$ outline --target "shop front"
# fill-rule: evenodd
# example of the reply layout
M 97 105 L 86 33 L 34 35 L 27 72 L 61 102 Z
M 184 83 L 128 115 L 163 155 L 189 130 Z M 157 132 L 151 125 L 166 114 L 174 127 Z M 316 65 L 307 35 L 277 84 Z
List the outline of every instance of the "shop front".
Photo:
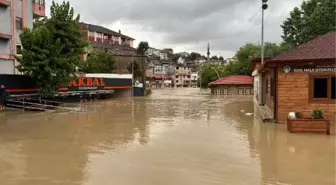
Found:
M 315 109 L 322 109 L 325 113 L 325 118 L 331 121 L 331 123 L 335 123 L 335 94 L 336 96 L 335 77 L 336 70 L 335 61 L 336 57 L 335 44 L 335 32 L 332 32 L 319 37 L 290 51 L 283 54 L 278 57 L 268 60 L 267 59 L 258 72 L 263 76 L 262 89 L 265 104 L 274 114 L 274 119 L 279 123 L 285 123 L 287 119 L 289 112 L 298 112 L 302 113 L 303 117 L 311 118 L 311 112 Z

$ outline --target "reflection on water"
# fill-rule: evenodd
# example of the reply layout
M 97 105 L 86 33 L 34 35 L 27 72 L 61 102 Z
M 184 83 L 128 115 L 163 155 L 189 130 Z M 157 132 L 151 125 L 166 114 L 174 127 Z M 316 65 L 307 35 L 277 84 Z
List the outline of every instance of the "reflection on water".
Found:
M 193 185 L 217 184 L 248 185 L 257 185 L 261 184 L 274 185 L 280 184 L 289 185 L 314 185 L 318 184 L 329 185 L 335 184 L 335 137 L 331 136 L 304 134 L 291 134 L 287 133 L 284 125 L 278 125 L 261 123 L 257 116 L 245 116 L 246 112 L 258 114 L 251 97 L 233 97 L 227 98 L 211 96 L 208 92 L 201 92 L 197 89 L 168 89 L 164 90 L 156 90 L 151 96 L 143 98 L 135 98 L 133 102 L 128 99 L 88 103 L 86 112 L 56 113 L 0 114 L 0 185 L 108 185 L 113 184 L 132 185 L 136 184 L 151 185 L 174 185 L 178 184 Z

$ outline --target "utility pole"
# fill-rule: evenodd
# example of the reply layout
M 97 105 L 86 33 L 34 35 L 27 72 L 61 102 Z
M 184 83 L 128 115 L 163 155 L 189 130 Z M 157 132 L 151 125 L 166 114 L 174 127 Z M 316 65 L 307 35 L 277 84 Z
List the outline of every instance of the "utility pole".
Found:
M 261 0 L 262 2 L 262 14 L 261 31 L 261 65 L 265 64 L 264 63 L 264 12 L 268 7 L 267 0 Z M 259 105 L 264 105 L 263 86 L 263 77 L 262 73 L 260 74 L 259 75 Z
M 132 96 L 132 100 L 134 96 L 134 62 L 133 53 L 132 55 L 131 61 L 132 73 L 132 95 L 131 93 Z

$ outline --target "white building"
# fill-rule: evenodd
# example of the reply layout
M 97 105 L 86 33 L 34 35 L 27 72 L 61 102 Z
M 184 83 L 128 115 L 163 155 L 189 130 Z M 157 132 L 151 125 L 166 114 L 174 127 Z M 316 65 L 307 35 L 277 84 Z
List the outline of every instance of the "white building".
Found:
M 160 59 L 163 60 L 167 60 L 168 58 L 168 54 L 165 52 L 160 52 Z

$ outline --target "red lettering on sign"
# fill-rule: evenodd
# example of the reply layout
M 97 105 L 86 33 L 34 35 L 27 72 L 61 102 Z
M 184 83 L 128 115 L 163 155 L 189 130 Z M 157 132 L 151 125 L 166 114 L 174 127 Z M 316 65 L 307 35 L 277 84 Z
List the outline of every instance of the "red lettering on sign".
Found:
M 79 78 L 78 82 L 78 86 L 86 86 L 84 80 L 84 78 Z
M 87 86 L 93 86 L 93 83 L 92 78 L 87 78 Z
M 93 82 L 93 86 L 100 86 L 98 78 L 97 80 L 96 78 Z
M 78 86 L 77 85 L 76 81 L 74 80 L 70 80 L 69 85 L 71 88 L 73 86 L 74 87 Z
M 101 86 L 105 86 L 105 84 L 103 78 L 100 78 L 100 84 Z

